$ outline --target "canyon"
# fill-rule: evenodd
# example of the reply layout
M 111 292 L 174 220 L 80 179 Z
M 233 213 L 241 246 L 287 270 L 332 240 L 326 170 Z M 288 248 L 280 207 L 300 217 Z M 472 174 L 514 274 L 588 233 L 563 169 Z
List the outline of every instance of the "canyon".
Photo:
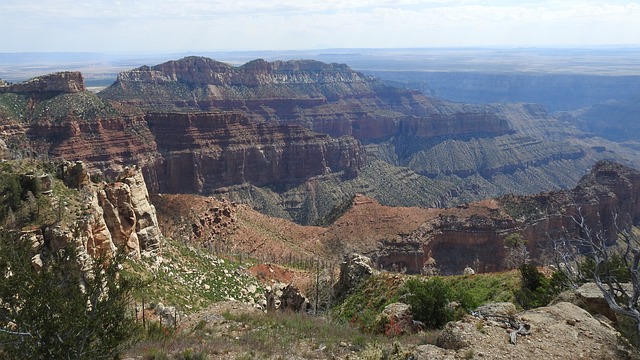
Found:
M 5 91 L 0 93 L 0 132 L 9 152 L 72 160 L 83 160 L 96 175 L 113 178 L 128 165 L 139 165 L 152 193 L 195 193 L 215 196 L 248 205 L 267 214 L 306 224 L 328 224 L 358 193 L 389 206 L 444 207 L 509 193 L 526 194 L 573 187 L 595 162 L 609 158 L 636 167 L 640 161 L 633 147 L 596 137 L 550 115 L 542 106 L 527 104 L 472 105 L 449 102 L 425 96 L 417 91 L 392 87 L 343 65 L 308 60 L 267 62 L 258 59 L 236 67 L 203 57 L 189 57 L 153 66 L 145 66 L 120 73 L 115 83 L 96 95 L 82 90 L 80 73 L 57 73 L 19 84 L 3 85 Z M 16 90 L 48 82 L 47 92 Z

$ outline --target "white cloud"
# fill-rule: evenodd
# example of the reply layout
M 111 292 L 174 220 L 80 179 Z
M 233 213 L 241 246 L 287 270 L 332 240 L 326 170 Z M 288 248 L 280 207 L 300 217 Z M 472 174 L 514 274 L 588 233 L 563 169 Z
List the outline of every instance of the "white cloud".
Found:
M 289 49 L 318 47 L 400 47 L 518 45 L 569 45 L 640 44 L 640 1 L 610 1 L 606 2 L 587 0 L 560 1 L 556 0 L 515 2 L 504 0 L 485 1 L 467 0 L 384 0 L 380 1 L 368 0 L 286 0 L 274 1 L 252 0 L 228 1 L 180 0 L 164 1 L 150 0 L 124 1 L 90 0 L 81 2 L 66 0 L 47 0 L 33 1 L 3 0 L 0 4 L 0 32 L 13 34 L 3 37 L 0 43 L 2 51 L 169 51 L 237 49 Z

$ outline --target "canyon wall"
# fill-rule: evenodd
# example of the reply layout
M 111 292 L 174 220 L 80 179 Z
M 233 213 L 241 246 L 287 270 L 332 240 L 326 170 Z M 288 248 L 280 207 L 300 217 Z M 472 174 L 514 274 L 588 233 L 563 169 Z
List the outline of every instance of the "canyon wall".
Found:
M 49 92 L 56 93 L 78 93 L 86 90 L 83 77 L 80 72 L 60 72 L 33 78 L 28 81 L 14 84 L 0 83 L 0 93 L 45 93 Z
M 466 205 L 450 209 L 443 209 L 439 216 L 428 221 L 411 234 L 398 241 L 382 243 L 381 249 L 376 251 L 374 257 L 377 263 L 385 267 L 406 268 L 408 272 L 419 273 L 429 258 L 433 258 L 442 274 L 460 274 L 466 266 L 477 266 L 476 271 L 496 271 L 504 269 L 508 250 L 504 241 L 507 236 L 514 233 L 522 235 L 529 253 L 535 261 L 539 261 L 546 250 L 550 250 L 551 242 L 562 238 L 586 237 L 584 230 L 578 226 L 576 220 L 584 219 L 592 231 L 601 233 L 610 245 L 616 242 L 618 229 L 629 229 L 633 225 L 640 225 L 640 172 L 617 163 L 599 161 L 573 190 L 546 193 L 528 196 L 506 196 L 498 199 L 499 206 L 490 206 L 479 203 L 470 207 Z
M 209 193 L 218 188 L 249 182 L 257 186 L 283 186 L 299 184 L 311 176 L 343 171 L 347 177 L 355 177 L 359 169 L 365 162 L 365 150 L 355 139 L 346 137 L 336 139 L 328 136 L 311 132 L 300 126 L 280 124 L 256 123 L 238 114 L 230 113 L 149 113 L 145 119 L 154 137 L 163 160 L 154 170 L 158 183 L 158 189 L 162 192 L 183 192 Z

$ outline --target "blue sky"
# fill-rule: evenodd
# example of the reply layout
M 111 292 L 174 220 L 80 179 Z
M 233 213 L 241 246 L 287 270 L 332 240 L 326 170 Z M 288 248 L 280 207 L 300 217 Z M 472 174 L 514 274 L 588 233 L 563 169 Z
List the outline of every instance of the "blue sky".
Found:
M 640 1 L 550 0 L 546 1 L 402 0 L 235 0 L 171 0 L 94 0 L 82 1 L 60 0 L 0 0 L 0 52 L 77 51 L 124 53 L 239 50 L 289 50 L 293 49 L 493 46 L 517 47 L 522 46 L 559 46 L 640 45 Z

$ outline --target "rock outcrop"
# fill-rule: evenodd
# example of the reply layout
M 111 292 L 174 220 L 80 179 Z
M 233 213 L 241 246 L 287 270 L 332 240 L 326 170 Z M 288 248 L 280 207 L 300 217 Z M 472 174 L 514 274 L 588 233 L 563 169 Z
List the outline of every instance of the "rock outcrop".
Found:
M 24 82 L 14 84 L 0 83 L 0 93 L 27 93 L 31 94 L 52 93 L 75 93 L 82 92 L 86 90 L 83 77 L 80 72 L 59 72 L 34 78 Z
M 354 253 L 346 257 L 340 266 L 340 273 L 338 281 L 334 285 L 334 298 L 338 302 L 345 298 L 348 294 L 360 284 L 374 274 L 376 271 L 370 258 L 359 254 Z
M 54 226 L 45 232 L 44 236 L 49 248 L 56 249 L 61 248 L 70 243 L 78 243 L 90 256 L 112 256 L 117 249 L 123 249 L 136 258 L 140 257 L 141 251 L 153 250 L 160 245 L 162 235 L 158 223 L 155 208 L 149 201 L 149 194 L 141 171 L 138 167 L 128 168 L 121 175 L 116 182 L 95 184 L 90 181 L 88 174 L 82 163 L 78 162 L 73 165 L 69 164 L 62 169 L 65 181 L 74 187 L 79 188 L 83 197 L 84 212 L 74 225 L 75 229 L 66 229 L 59 225 Z
M 375 322 L 376 330 L 388 336 L 396 336 L 416 333 L 424 329 L 424 324 L 414 320 L 411 308 L 411 306 L 400 302 L 388 304 L 376 318 Z
M 310 309 L 311 306 L 308 299 L 304 296 L 296 286 L 292 284 L 275 283 L 267 287 L 265 296 L 266 298 L 266 311 L 273 311 L 277 310 L 281 311 L 304 312 Z
M 141 250 L 149 250 L 157 248 L 160 243 L 161 236 L 154 206 L 149 203 L 149 195 L 140 169 L 134 168 L 126 170 L 115 183 L 107 184 L 97 192 L 98 203 L 102 211 L 105 222 L 112 236 L 113 243 L 117 247 L 124 247 L 138 258 Z
M 552 192 L 528 196 L 506 196 L 498 199 L 498 203 L 489 201 L 442 210 L 439 215 L 426 222 L 418 229 L 396 241 L 381 242 L 381 247 L 373 256 L 377 264 L 386 268 L 403 268 L 412 273 L 419 273 L 427 259 L 426 254 L 432 254 L 442 274 L 461 274 L 467 266 L 473 265 L 476 271 L 484 272 L 502 270 L 507 252 L 504 238 L 513 233 L 519 233 L 527 241 L 526 248 L 535 260 L 554 238 L 581 236 L 581 230 L 574 220 L 582 216 L 591 229 L 602 233 L 610 244 L 616 241 L 617 229 L 627 229 L 640 223 L 640 172 L 617 163 L 603 161 L 596 164 L 588 175 L 583 178 L 573 190 Z

